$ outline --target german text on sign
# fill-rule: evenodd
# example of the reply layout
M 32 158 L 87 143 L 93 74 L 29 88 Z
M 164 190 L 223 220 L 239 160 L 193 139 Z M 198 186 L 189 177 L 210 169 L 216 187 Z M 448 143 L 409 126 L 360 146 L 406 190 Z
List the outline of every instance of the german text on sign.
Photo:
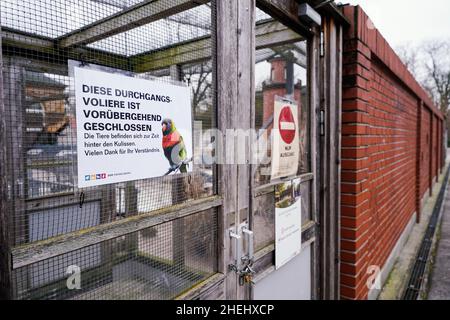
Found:
M 190 87 L 136 78 L 83 68 L 74 67 L 77 131 L 78 177 L 78 186 L 81 188 L 162 176 L 171 172 L 186 172 L 192 169 L 189 161 L 192 157 L 192 125 Z

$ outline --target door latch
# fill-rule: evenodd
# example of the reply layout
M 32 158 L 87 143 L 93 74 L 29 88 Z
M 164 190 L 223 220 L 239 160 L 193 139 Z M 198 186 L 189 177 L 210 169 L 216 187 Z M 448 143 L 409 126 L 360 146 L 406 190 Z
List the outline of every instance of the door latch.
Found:
M 237 272 L 240 270 L 241 250 L 241 235 L 231 230 L 230 231 L 229 235 L 233 242 L 234 240 L 235 254 L 235 259 L 234 264 L 230 264 L 229 266 L 230 270 Z
M 234 271 L 238 275 L 239 279 L 239 284 L 242 286 L 248 284 L 253 284 L 253 276 L 255 272 L 253 268 L 254 256 L 254 233 L 249 229 L 247 225 L 245 225 L 239 228 L 238 229 L 238 233 L 231 229 L 229 235 L 233 242 L 234 242 L 235 254 L 234 264 L 229 264 L 229 270 Z M 247 249 L 247 254 L 243 255 L 242 252 L 243 245 L 242 244 L 242 233 L 244 236 L 246 241 L 245 242 Z

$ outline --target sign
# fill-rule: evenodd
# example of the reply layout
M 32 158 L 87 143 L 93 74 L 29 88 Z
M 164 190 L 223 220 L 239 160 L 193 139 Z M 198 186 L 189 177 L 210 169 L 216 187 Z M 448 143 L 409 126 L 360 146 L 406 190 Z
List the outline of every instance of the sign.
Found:
M 300 179 L 291 181 L 275 186 L 275 265 L 276 269 L 279 269 L 299 254 L 301 253 L 302 239 L 302 231 L 301 204 Z
M 84 68 L 75 67 L 74 72 L 77 130 L 78 178 L 78 186 L 82 188 L 149 178 L 162 176 L 171 173 L 191 171 L 193 165 L 188 162 L 192 157 L 192 121 L 190 87 L 142 79 Z
M 299 156 L 299 135 L 298 112 L 298 105 L 276 97 L 274 107 L 274 124 L 272 142 L 272 155 L 271 178 L 272 180 L 296 175 L 298 170 Z

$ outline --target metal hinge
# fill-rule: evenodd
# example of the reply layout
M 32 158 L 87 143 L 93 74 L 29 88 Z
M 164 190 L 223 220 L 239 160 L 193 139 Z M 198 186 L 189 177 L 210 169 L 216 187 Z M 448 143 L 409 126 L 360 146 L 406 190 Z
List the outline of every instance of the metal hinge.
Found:
M 325 32 L 321 31 L 320 36 L 320 57 L 324 57 L 325 55 L 325 46 L 324 33 Z
M 324 110 L 320 110 L 320 117 L 319 122 L 320 132 L 320 136 L 325 136 L 325 112 Z

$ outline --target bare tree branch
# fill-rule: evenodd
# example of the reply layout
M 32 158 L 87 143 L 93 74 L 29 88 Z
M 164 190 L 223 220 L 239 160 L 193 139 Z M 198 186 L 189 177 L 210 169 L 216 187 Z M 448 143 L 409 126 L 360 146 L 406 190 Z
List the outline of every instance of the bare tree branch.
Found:
M 450 41 L 430 41 L 421 44 L 417 47 L 408 44 L 398 48 L 397 52 L 404 63 L 410 71 L 423 87 L 430 95 L 434 101 L 440 108 L 442 112 L 446 113 L 450 106 Z
M 417 78 L 418 74 L 419 60 L 417 47 L 416 49 L 412 44 L 409 43 L 404 45 L 397 48 L 397 52 L 402 61 L 410 72 Z
M 439 105 L 442 112 L 446 113 L 450 105 L 450 60 L 449 55 L 450 47 L 450 43 L 445 41 L 433 41 L 425 44 L 423 48 L 425 55 L 428 59 L 425 59 L 425 70 L 427 70 L 427 76 L 424 80 L 427 85 L 432 88 L 433 98 Z

